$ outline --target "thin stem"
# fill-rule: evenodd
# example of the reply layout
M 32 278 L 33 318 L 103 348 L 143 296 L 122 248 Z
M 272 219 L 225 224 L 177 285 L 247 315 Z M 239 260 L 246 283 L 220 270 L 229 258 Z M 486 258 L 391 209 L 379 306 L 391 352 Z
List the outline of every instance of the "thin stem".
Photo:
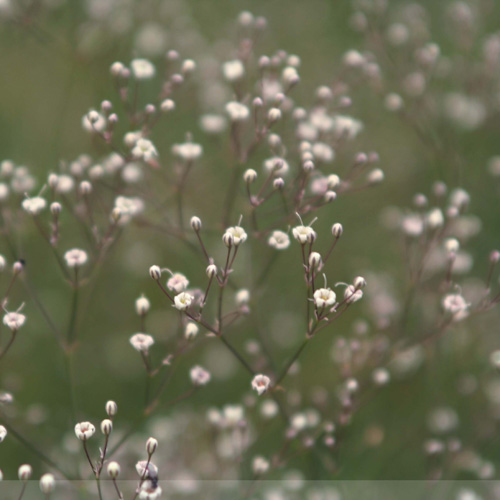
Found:
M 116 478 L 113 478 L 112 481 L 119 499 L 119 500 L 123 500 L 123 496 L 121 492 L 118 487 L 117 483 Z
M 228 349 L 238 360 L 245 368 L 250 374 L 255 375 L 255 372 L 245 360 L 241 355 L 229 342 L 223 335 L 218 335 L 218 337 Z
M 10 348 L 15 340 L 17 332 L 17 330 L 13 330 L 15 331 L 12 331 L 11 337 L 9 341 L 3 350 L 0 354 L 0 360 L 3 358 Z
M 290 359 L 285 366 L 285 367 L 281 373 L 278 377 L 275 383 L 275 385 L 277 385 L 285 378 L 293 364 L 298 358 L 302 352 L 304 350 L 310 339 L 310 337 L 306 337 L 306 338 L 302 343 L 294 354 Z
M 21 500 L 23 498 L 27 484 L 27 481 L 23 481 L 23 485 L 19 496 L 18 499 L 19 500 Z
M 92 471 L 92 473 L 96 474 L 96 470 L 94 467 L 93 463 L 89 454 L 88 449 L 86 444 L 86 440 L 83 440 L 82 442 L 86 457 L 88 461 Z

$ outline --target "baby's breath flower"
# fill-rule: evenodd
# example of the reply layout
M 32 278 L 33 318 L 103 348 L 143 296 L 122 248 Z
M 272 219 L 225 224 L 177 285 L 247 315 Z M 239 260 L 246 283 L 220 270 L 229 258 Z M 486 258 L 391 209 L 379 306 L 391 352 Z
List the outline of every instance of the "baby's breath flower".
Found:
M 26 316 L 18 312 L 7 312 L 3 318 L 3 324 L 7 326 L 12 332 L 17 332 L 24 324 L 26 320 Z
M 190 376 L 192 383 L 196 386 L 200 386 L 208 384 L 211 378 L 211 374 L 200 366 L 198 365 L 193 367 L 190 371 Z
M 269 469 L 270 464 L 268 460 L 261 456 L 255 456 L 252 462 L 252 468 L 255 475 L 261 475 L 266 473 Z
M 107 466 L 107 470 L 108 476 L 112 479 L 116 479 L 120 475 L 121 469 L 121 468 L 118 462 L 114 461 L 111 461 Z
M 47 203 L 45 199 L 39 196 L 35 196 L 37 197 L 29 198 L 23 200 L 22 205 L 23 209 L 27 212 L 32 215 L 37 215 L 46 207 Z
M 131 152 L 134 157 L 138 159 L 143 159 L 146 163 L 154 159 L 158 156 L 157 150 L 153 143 L 147 139 L 141 138 L 137 140 Z
M 244 172 L 243 177 L 245 183 L 250 184 L 254 182 L 257 178 L 257 173 L 255 170 L 251 169 L 248 169 Z
M 102 132 L 106 129 L 107 123 L 106 118 L 100 113 L 95 110 L 91 110 L 82 117 L 82 126 L 86 131 L 91 133 Z
M 182 292 L 180 293 L 174 297 L 174 307 L 180 311 L 184 311 L 189 308 L 194 298 L 192 295 L 186 292 Z
M 101 431 L 105 436 L 109 436 L 111 433 L 113 429 L 113 422 L 109 419 L 105 419 L 101 422 L 100 429 L 101 427 Z
M 228 62 L 224 63 L 222 68 L 225 79 L 231 82 L 239 80 L 243 77 L 245 73 L 245 69 L 243 63 L 239 60 L 228 61 Z
M 283 250 L 288 248 L 290 244 L 290 239 L 287 233 L 277 230 L 272 232 L 268 240 L 268 245 L 277 250 Z
M 344 295 L 344 300 L 349 304 L 354 303 L 360 300 L 363 296 L 363 291 L 360 289 L 356 289 L 354 285 L 348 285 L 345 290 Z
M 138 58 L 131 61 L 130 68 L 135 78 L 139 80 L 143 80 L 150 79 L 154 77 L 156 72 L 155 66 L 148 60 L 143 58 Z
M 231 101 L 226 104 L 226 111 L 229 116 L 230 120 L 234 122 L 243 121 L 249 117 L 250 113 L 248 107 L 240 103 L 235 101 Z
M 427 224 L 431 229 L 435 229 L 440 227 L 443 226 L 444 222 L 444 218 L 443 214 L 441 210 L 437 208 L 435 208 L 428 213 L 426 219 Z
M 465 300 L 462 295 L 458 294 L 447 294 L 442 300 L 442 305 L 444 310 L 450 314 L 455 315 L 466 312 L 469 306 L 469 305 Z
M 222 132 L 226 129 L 227 125 L 227 120 L 224 116 L 216 114 L 205 114 L 200 117 L 199 124 L 200 128 L 207 134 L 218 134 Z
M 226 229 L 224 236 L 231 236 L 232 238 L 232 245 L 237 246 L 241 245 L 240 244 L 245 242 L 247 238 L 247 234 L 243 228 L 239 226 L 233 226 L 235 227 L 230 227 Z
M 256 391 L 257 392 L 259 396 L 266 392 L 269 389 L 271 382 L 270 378 L 268 376 L 261 374 L 256 374 L 251 383 L 252 389 Z
M 154 343 L 154 338 L 150 335 L 143 333 L 135 333 L 130 339 L 130 343 L 134 349 L 139 352 L 148 353 L 150 348 Z
M 115 416 L 118 410 L 118 407 L 115 401 L 110 400 L 109 402 L 108 400 L 105 406 L 105 410 L 108 416 L 111 417 Z
M 334 304 L 336 300 L 336 294 L 329 288 L 318 288 L 314 293 L 313 298 L 316 308 L 321 309 L 330 306 Z
M 316 232 L 311 228 L 313 227 L 300 225 L 292 229 L 292 233 L 294 237 L 297 241 L 303 245 L 307 243 L 313 242 L 316 238 Z
M 6 265 L 6 260 L 4 256 L 2 255 L 0 255 L 0 272 L 1 272 L 5 269 Z
M 193 322 L 188 322 L 185 328 L 184 335 L 186 339 L 192 339 L 196 337 L 199 331 L 199 328 L 197 324 Z
M 141 486 L 138 499 L 143 500 L 156 500 L 162 495 L 162 490 L 160 486 L 158 486 L 156 482 L 151 481 L 147 480 Z
M 148 299 L 144 296 L 142 296 L 137 299 L 136 298 L 135 305 L 136 311 L 139 316 L 144 316 L 149 311 L 150 307 L 150 303 Z
M 214 264 L 210 264 L 206 269 L 206 273 L 209 278 L 213 278 L 217 273 L 217 266 Z
M 159 266 L 155 265 L 154 265 L 149 268 L 149 273 L 152 279 L 157 280 L 159 280 L 161 277 L 161 270 Z
M 177 292 L 175 293 L 180 293 L 186 290 L 188 285 L 189 285 L 189 281 L 183 274 L 179 273 L 173 273 L 167 282 L 166 285 L 168 289 Z
M 54 491 L 56 483 L 53 475 L 49 473 L 45 473 L 40 479 L 39 485 L 41 492 L 47 495 Z
M 64 258 L 68 267 L 75 268 L 79 267 L 83 265 L 87 262 L 87 253 L 80 249 L 75 248 L 68 251 L 64 253 Z
M 202 156 L 203 150 L 202 145 L 198 144 L 189 141 L 181 144 L 175 144 L 172 148 L 172 152 L 177 156 L 187 162 L 193 161 Z
M 24 482 L 29 480 L 32 474 L 32 469 L 31 465 L 26 464 L 19 466 L 18 473 L 18 479 Z
M 76 437 L 80 440 L 85 441 L 89 439 L 94 435 L 95 431 L 95 426 L 91 423 L 87 421 L 83 422 L 82 422 L 75 425 L 75 431 Z
M 264 168 L 268 174 L 272 174 L 279 177 L 282 176 L 286 176 L 289 170 L 289 166 L 287 162 L 283 158 L 277 157 L 273 157 L 264 161 Z
M 2 425 L 0 425 L 0 443 L 4 441 L 4 440 L 7 435 L 7 429 Z
M 156 450 L 158 446 L 158 442 L 155 438 L 151 437 L 147 439 L 146 446 L 145 446 L 147 454 L 151 457 L 154 453 Z

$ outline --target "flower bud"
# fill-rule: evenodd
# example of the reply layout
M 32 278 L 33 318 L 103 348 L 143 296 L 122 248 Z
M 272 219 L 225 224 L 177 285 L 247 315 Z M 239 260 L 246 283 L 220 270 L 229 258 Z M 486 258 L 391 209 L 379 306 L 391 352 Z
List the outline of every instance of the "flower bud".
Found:
M 40 479 L 39 485 L 40 487 L 41 492 L 47 495 L 55 490 L 55 479 L 53 475 L 49 473 L 43 475 Z
M 118 462 L 114 461 L 113 461 L 108 464 L 107 469 L 108 476 L 112 479 L 116 479 L 120 475 L 121 469 L 121 468 Z
M 20 274 L 23 270 L 24 266 L 22 262 L 20 261 L 16 261 L 13 265 L 13 266 L 12 270 L 14 275 L 16 275 Z
M 86 181 L 82 181 L 80 184 L 79 188 L 82 195 L 88 195 L 91 193 L 92 189 L 92 185 L 90 182 Z
M 32 474 L 32 469 L 31 465 L 26 464 L 19 466 L 18 472 L 18 476 L 19 480 L 24 481 L 28 481 L 30 478 Z
M 147 441 L 146 444 L 146 450 L 149 456 L 153 455 L 156 450 L 158 446 L 158 441 L 154 438 L 150 437 Z
M 159 266 L 155 265 L 154 265 L 150 267 L 149 272 L 151 278 L 157 281 L 161 278 L 161 270 Z
M 281 178 L 276 178 L 273 182 L 273 188 L 276 190 L 282 190 L 285 184 L 284 180 Z
M 234 243 L 234 239 L 231 233 L 225 232 L 222 238 L 222 239 L 225 245 L 229 248 L 231 248 L 232 247 Z
M 359 276 L 354 279 L 353 284 L 356 290 L 358 290 L 364 288 L 366 285 L 366 281 L 363 277 Z
M 217 273 L 217 266 L 214 264 L 210 264 L 206 269 L 206 273 L 209 278 L 213 278 Z
M 174 110 L 175 108 L 175 103 L 173 100 L 169 99 L 166 99 L 162 101 L 160 105 L 160 108 L 163 113 L 167 113 Z
M 373 169 L 368 175 L 367 179 L 369 184 L 372 185 L 380 183 L 384 180 L 384 172 L 380 169 Z
M 322 264 L 322 260 L 321 255 L 317 252 L 312 252 L 309 256 L 309 264 L 310 268 L 320 268 Z
M 500 260 L 500 251 L 496 250 L 495 250 L 490 253 L 490 262 L 494 264 L 498 263 Z
M 330 190 L 325 193 L 324 198 L 325 202 L 327 202 L 328 203 L 333 201 L 336 200 L 337 196 L 336 192 L 331 190 Z
M 268 121 L 272 123 L 273 123 L 281 119 L 282 114 L 279 108 L 270 108 L 268 112 Z
M 101 431 L 105 436 L 109 436 L 111 433 L 113 429 L 113 424 L 111 420 L 107 419 L 106 419 L 101 422 Z
M 257 178 L 257 173 L 255 170 L 251 169 L 247 169 L 244 173 L 243 178 L 245 182 L 245 183 L 250 184 L 254 182 Z
M 459 249 L 460 245 L 457 239 L 453 238 L 448 238 L 445 242 L 445 247 L 446 251 L 450 254 L 456 254 Z
M 52 202 L 50 206 L 50 210 L 52 214 L 52 215 L 57 216 L 61 213 L 62 209 L 62 205 L 58 202 Z
M 190 322 L 186 325 L 184 334 L 186 339 L 191 339 L 195 338 L 199 331 L 199 328 L 196 323 L 192 322 Z
M 136 298 L 135 305 L 136 311 L 139 316 L 143 316 L 146 315 L 150 308 L 150 303 L 149 301 L 146 297 L 142 296 L 137 299 Z
M 197 232 L 201 230 L 202 224 L 201 220 L 199 217 L 195 216 L 193 216 L 190 221 L 191 228 L 195 231 Z
M 342 224 L 338 223 L 334 223 L 332 227 L 332 234 L 335 238 L 339 238 L 342 236 L 343 232 L 343 228 Z
M 114 401 L 111 400 L 106 403 L 105 408 L 106 412 L 109 417 L 111 417 L 115 416 L 118 410 L 118 407 L 115 401 Z
M 116 224 L 119 220 L 121 218 L 122 212 L 120 208 L 118 207 L 114 207 L 111 213 L 111 217 L 112 221 Z

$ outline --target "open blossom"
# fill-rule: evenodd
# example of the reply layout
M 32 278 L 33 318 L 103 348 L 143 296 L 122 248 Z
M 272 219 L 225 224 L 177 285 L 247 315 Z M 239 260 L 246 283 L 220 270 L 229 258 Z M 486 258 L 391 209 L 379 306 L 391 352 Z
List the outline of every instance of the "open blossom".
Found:
M 191 380 L 194 385 L 199 386 L 206 385 L 211 379 L 211 374 L 202 367 L 198 365 L 193 367 L 190 371 L 190 376 Z
M 87 440 L 93 436 L 95 432 L 95 427 L 92 423 L 88 422 L 82 422 L 75 425 L 75 433 L 77 438 L 83 441 Z
M 442 301 L 442 305 L 445 311 L 450 313 L 454 315 L 464 313 L 468 310 L 469 305 L 465 300 L 462 295 L 458 294 L 449 294 L 444 297 Z
M 249 117 L 250 113 L 248 107 L 236 101 L 232 101 L 226 104 L 226 111 L 229 116 L 230 120 L 234 122 L 243 121 Z
M 180 293 L 174 297 L 174 307 L 180 311 L 184 311 L 188 308 L 189 308 L 194 298 L 192 295 L 186 292 L 182 292 Z
M 202 156 L 203 150 L 202 145 L 189 141 L 187 142 L 173 145 L 172 150 L 173 154 L 179 157 L 187 162 L 193 161 Z
M 178 293 L 184 292 L 189 284 L 188 279 L 184 275 L 180 273 L 174 273 L 168 280 L 166 284 L 167 288 Z
M 28 198 L 22 201 L 22 208 L 27 212 L 32 215 L 37 215 L 45 208 L 47 204 L 45 199 L 41 197 L 37 196 L 38 197 Z
M 138 499 L 143 500 L 155 500 L 159 498 L 162 494 L 162 490 L 160 486 L 154 481 L 146 480 L 141 486 Z
M 107 123 L 106 118 L 100 113 L 94 110 L 92 110 L 85 114 L 82 118 L 82 125 L 85 130 L 92 133 L 102 132 L 106 129 Z
M 348 285 L 345 290 L 344 295 L 344 300 L 348 303 L 350 304 L 359 301 L 363 296 L 363 292 L 362 290 L 357 288 L 353 285 Z
M 17 331 L 25 324 L 26 316 L 18 312 L 7 312 L 3 318 L 3 322 L 12 332 Z
M 141 198 L 135 197 L 131 197 L 119 196 L 115 199 L 114 208 L 118 210 L 120 214 L 120 223 L 128 221 L 133 217 L 141 213 L 144 209 L 144 202 Z
M 154 344 L 154 340 L 152 336 L 147 334 L 141 333 L 135 333 L 130 339 L 130 343 L 135 350 L 146 353 L 148 352 L 150 347 Z
M 134 157 L 138 159 L 143 159 L 146 163 L 154 159 L 158 156 L 157 150 L 152 141 L 143 138 L 139 138 L 135 144 L 131 152 Z
M 336 294 L 329 288 L 320 288 L 315 291 L 313 297 L 314 303 L 317 308 L 322 308 L 333 305 L 336 300 Z
M 154 77 L 156 72 L 155 66 L 148 60 L 143 58 L 138 58 L 133 60 L 132 59 L 130 66 L 132 74 L 134 75 L 136 79 L 143 80 L 150 79 Z
M 270 464 L 268 460 L 261 456 L 256 456 L 253 460 L 252 465 L 252 469 L 254 473 L 254 474 L 258 475 L 266 473 L 269 469 Z
M 84 265 L 87 261 L 88 257 L 86 252 L 80 249 L 72 249 L 64 253 L 64 258 L 68 267 L 75 268 Z
M 243 63 L 239 60 L 227 61 L 229 62 L 224 63 L 222 68 L 225 79 L 232 82 L 241 79 L 245 73 L 245 69 Z
M 232 237 L 232 241 L 235 247 L 246 241 L 247 238 L 247 234 L 243 228 L 239 226 L 233 226 L 235 227 L 231 227 L 227 228 L 224 236 L 229 235 Z
M 265 375 L 261 374 L 257 374 L 253 379 L 251 383 L 252 389 L 256 391 L 259 395 L 261 395 L 267 391 L 270 385 L 271 381 L 269 377 Z
M 290 239 L 287 233 L 277 230 L 272 232 L 268 240 L 269 246 L 278 250 L 283 250 L 288 248 L 290 244 Z
M 313 242 L 316 238 L 316 233 L 310 226 L 306 226 L 300 225 L 292 229 L 292 233 L 294 237 L 299 243 L 303 244 Z

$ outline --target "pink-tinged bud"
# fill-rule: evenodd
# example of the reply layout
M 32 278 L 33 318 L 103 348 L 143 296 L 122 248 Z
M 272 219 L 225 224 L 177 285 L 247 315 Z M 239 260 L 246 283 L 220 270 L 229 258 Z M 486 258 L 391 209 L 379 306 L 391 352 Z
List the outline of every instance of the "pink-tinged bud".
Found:
M 146 450 L 149 456 L 153 455 L 156 450 L 158 446 L 158 441 L 154 438 L 150 437 L 147 441 L 146 444 Z
M 500 251 L 496 250 L 495 250 L 490 253 L 490 262 L 494 264 L 498 263 L 500 260 Z

